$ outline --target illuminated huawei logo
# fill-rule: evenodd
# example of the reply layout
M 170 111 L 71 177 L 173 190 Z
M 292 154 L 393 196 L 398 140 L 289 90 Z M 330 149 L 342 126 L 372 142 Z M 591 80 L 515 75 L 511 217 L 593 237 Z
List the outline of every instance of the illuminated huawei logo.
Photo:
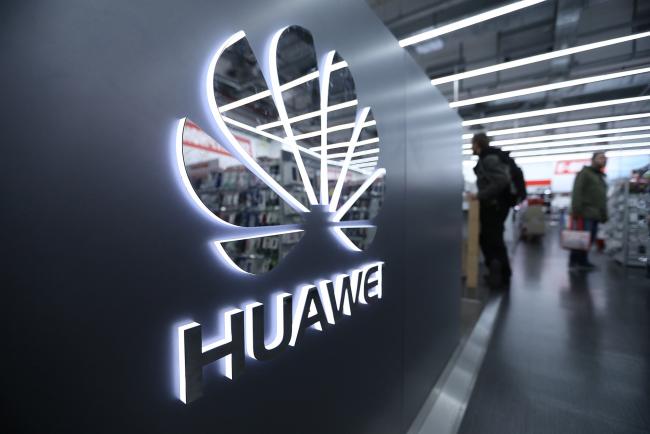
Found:
M 242 265 L 233 250 L 225 248 L 224 244 L 291 234 L 300 235 L 305 229 L 306 219 L 316 219 L 329 227 L 349 250 L 361 250 L 371 241 L 369 236 L 356 244 L 346 232 L 375 231 L 373 218 L 381 207 L 385 169 L 377 167 L 379 152 L 376 122 L 369 107 L 358 107 L 354 85 L 347 63 L 333 51 L 326 53 L 318 66 L 314 56 L 313 66 L 303 59 L 296 60 L 298 67 L 290 68 L 288 57 L 295 56 L 290 51 L 314 52 L 310 33 L 299 27 L 288 27 L 277 32 L 272 38 L 264 69 L 258 64 L 243 31 L 234 34 L 220 47 L 210 62 L 206 79 L 206 90 L 209 106 L 220 138 L 214 141 L 196 124 L 185 118 L 178 123 L 176 148 L 179 171 L 189 194 L 203 211 L 229 229 L 226 235 L 214 241 L 214 246 L 221 257 L 235 269 L 253 273 L 257 272 Z M 211 192 L 197 187 L 195 172 L 199 169 L 188 160 L 188 154 L 209 151 L 228 156 L 240 166 L 221 168 L 224 179 L 232 180 L 232 176 L 255 178 L 252 184 L 264 186 L 287 210 L 280 215 L 265 219 L 249 214 L 255 209 L 260 216 L 272 215 L 259 209 L 258 200 L 241 199 L 242 195 L 231 198 L 227 195 L 225 181 Z M 256 158 L 255 150 L 249 141 L 257 139 L 267 147 L 275 146 L 285 157 L 275 171 L 270 170 L 269 158 Z M 237 216 L 229 212 L 234 202 L 245 209 Z M 364 201 L 365 213 L 357 212 L 360 199 Z M 281 172 L 290 166 L 294 177 Z M 237 91 L 237 99 L 233 101 L 230 93 Z M 301 216 L 291 220 L 288 215 Z M 368 198 L 379 190 L 374 199 Z M 272 267 L 261 267 L 265 272 Z
M 217 222 L 222 234 L 213 242 L 217 251 L 227 264 L 239 271 L 254 273 L 267 271 L 288 253 L 283 236 L 324 231 L 324 248 L 329 240 L 338 239 L 350 250 L 360 250 L 368 245 L 374 235 L 374 218 L 382 204 L 384 168 L 377 168 L 379 150 L 376 123 L 369 107 L 359 108 L 354 85 L 347 63 L 331 50 L 317 63 L 311 35 L 301 27 L 288 27 L 276 33 L 269 44 L 265 68 L 260 67 L 243 31 L 234 34 L 219 49 L 210 62 L 206 79 L 206 92 L 215 127 L 211 129 L 218 137 L 214 140 L 197 124 L 187 119 L 179 120 L 176 138 L 176 152 L 179 171 L 188 193 L 199 208 Z M 382 299 L 382 262 L 374 261 L 355 268 L 342 270 L 329 278 L 295 288 L 292 293 L 281 291 L 270 294 L 271 307 L 255 302 L 227 309 L 223 315 L 223 335 L 215 339 L 204 339 L 203 327 L 192 320 L 177 327 L 178 373 L 178 399 L 188 404 L 203 395 L 202 367 L 221 360 L 223 375 L 234 380 L 246 369 L 246 357 L 267 362 L 300 343 L 308 329 L 324 330 L 352 315 L 361 306 L 374 304 Z

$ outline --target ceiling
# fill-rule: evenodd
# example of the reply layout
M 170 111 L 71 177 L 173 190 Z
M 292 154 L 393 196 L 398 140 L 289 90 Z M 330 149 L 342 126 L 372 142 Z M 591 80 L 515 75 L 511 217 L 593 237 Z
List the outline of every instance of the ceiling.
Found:
M 496 145 L 524 148 L 513 151 L 513 158 L 575 152 L 593 152 L 595 148 L 620 152 L 650 152 L 650 0 L 525 0 L 536 4 L 405 47 L 432 80 L 492 66 L 502 67 L 509 62 L 520 62 L 533 56 L 552 56 L 559 51 L 646 32 L 644 37 L 599 48 L 439 84 L 438 88 L 457 109 L 465 124 L 464 152 L 469 159 L 468 143 L 472 133 L 486 131 Z M 366 0 L 398 40 L 513 4 L 520 4 L 522 0 Z M 243 102 L 253 94 L 263 95 L 266 85 L 252 52 L 233 60 L 224 55 L 223 68 L 216 70 L 215 89 L 226 104 L 236 104 L 239 108 L 228 113 L 255 135 L 264 123 L 279 123 L 271 96 Z M 281 40 L 278 52 L 278 74 L 282 83 L 317 74 L 316 59 L 310 34 L 293 26 Z M 294 133 L 301 137 L 320 130 L 318 81 L 313 78 L 283 91 L 284 102 L 291 116 L 313 111 L 314 116 L 291 122 Z M 339 73 L 346 86 L 330 86 L 330 104 L 356 101 L 354 84 L 346 65 Z M 355 105 L 329 112 L 328 121 L 330 125 L 346 124 L 354 121 Z M 556 89 L 530 91 L 519 95 L 474 102 L 468 100 L 514 91 L 524 90 L 543 85 Z M 563 85 L 566 81 L 592 78 L 604 74 L 626 75 L 572 86 Z M 300 144 L 318 153 L 319 137 L 301 139 Z M 267 130 L 279 141 L 284 140 L 283 127 Z M 593 120 L 579 125 L 566 125 L 567 122 Z M 575 106 L 599 102 L 596 108 Z M 332 133 L 328 140 L 346 141 Z M 493 116 L 508 116 L 512 119 L 484 119 Z M 635 101 L 614 101 L 625 98 L 635 98 Z M 646 73 L 628 73 L 646 68 Z M 541 141 L 555 141 L 537 147 Z M 546 113 L 526 113 L 545 109 Z M 378 147 L 374 141 L 367 147 Z M 515 143 L 498 143 L 503 140 Z
M 548 0 L 541 3 L 410 46 L 406 48 L 429 76 L 435 78 L 572 47 L 650 30 L 650 0 Z M 439 89 L 451 102 L 557 82 L 641 68 L 650 66 L 650 36 L 632 41 L 457 81 L 438 85 Z M 459 114 L 466 120 L 591 102 L 650 95 L 650 72 L 559 89 L 459 107 Z M 366 0 L 398 39 L 463 19 L 514 2 L 475 0 Z M 467 126 L 465 133 L 618 115 L 650 112 L 650 100 L 486 124 Z M 650 124 L 649 117 L 631 120 L 568 128 L 555 128 L 519 134 L 519 136 L 561 133 L 593 129 L 615 128 Z

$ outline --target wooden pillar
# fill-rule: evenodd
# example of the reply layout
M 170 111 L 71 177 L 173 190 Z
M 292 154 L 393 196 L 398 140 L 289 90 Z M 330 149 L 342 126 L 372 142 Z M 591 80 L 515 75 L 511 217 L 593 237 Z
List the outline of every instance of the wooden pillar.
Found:
M 478 200 L 469 200 L 468 221 L 467 242 L 466 255 L 466 287 L 470 296 L 477 297 L 476 290 L 478 285 L 479 271 L 479 257 L 480 253 L 479 244 L 479 233 L 480 229 L 479 216 L 479 204 Z

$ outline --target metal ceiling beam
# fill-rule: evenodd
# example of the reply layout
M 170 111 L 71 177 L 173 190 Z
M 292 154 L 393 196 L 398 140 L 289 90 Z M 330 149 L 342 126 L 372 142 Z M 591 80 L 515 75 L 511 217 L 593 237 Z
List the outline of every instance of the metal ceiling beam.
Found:
M 557 0 L 556 7 L 556 16 L 554 30 L 555 41 L 554 44 L 554 50 L 560 50 L 578 45 L 577 42 L 577 31 L 582 9 L 582 0 Z M 551 60 L 551 75 L 553 76 L 566 78 L 568 76 L 572 57 L 571 55 Z

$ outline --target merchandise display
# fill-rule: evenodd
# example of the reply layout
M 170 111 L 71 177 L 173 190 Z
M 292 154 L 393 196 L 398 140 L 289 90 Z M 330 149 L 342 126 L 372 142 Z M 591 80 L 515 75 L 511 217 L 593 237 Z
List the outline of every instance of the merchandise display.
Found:
M 610 189 L 608 196 L 609 220 L 608 225 L 607 252 L 618 262 L 625 266 L 645 266 L 648 261 L 648 254 L 650 241 L 648 216 L 650 212 L 650 180 L 636 179 L 622 179 L 614 182 Z
M 188 177 L 201 200 L 213 213 L 226 222 L 239 226 L 252 227 L 301 223 L 301 217 L 255 176 L 227 155 L 201 150 L 206 160 L 186 165 Z M 223 243 L 226 250 L 237 265 L 244 270 L 254 274 L 271 270 L 303 237 L 302 231 L 287 234 Z M 277 149 L 278 157 L 258 157 L 259 164 L 307 207 L 308 201 L 304 189 L 298 178 L 297 168 L 290 153 Z M 379 179 L 367 190 L 360 197 L 342 220 L 370 220 L 377 215 L 383 203 L 384 191 L 384 179 Z M 374 238 L 376 228 L 345 228 L 341 229 L 359 249 L 366 249 Z M 345 202 L 359 187 L 364 179 L 352 171 L 349 182 L 342 188 L 341 201 Z M 311 179 L 317 179 L 320 175 L 317 160 L 305 158 L 305 166 Z M 190 143 L 184 142 L 185 155 L 193 158 L 197 148 Z M 331 182 L 330 193 L 335 188 Z

